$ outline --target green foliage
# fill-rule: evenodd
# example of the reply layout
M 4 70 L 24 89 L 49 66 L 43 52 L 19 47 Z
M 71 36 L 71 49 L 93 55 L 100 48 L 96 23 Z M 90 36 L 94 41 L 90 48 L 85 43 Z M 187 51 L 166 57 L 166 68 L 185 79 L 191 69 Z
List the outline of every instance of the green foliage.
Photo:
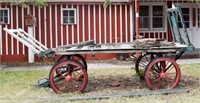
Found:
M 45 6 L 47 5 L 46 0 L 0 0 L 0 2 L 4 2 L 9 3 L 13 5 L 19 5 L 25 8 L 28 8 L 30 4 L 31 5 L 40 6 L 40 7 Z
M 109 7 L 107 6 L 111 4 L 111 1 L 109 0 L 104 0 L 104 2 L 103 7 L 105 8 Z

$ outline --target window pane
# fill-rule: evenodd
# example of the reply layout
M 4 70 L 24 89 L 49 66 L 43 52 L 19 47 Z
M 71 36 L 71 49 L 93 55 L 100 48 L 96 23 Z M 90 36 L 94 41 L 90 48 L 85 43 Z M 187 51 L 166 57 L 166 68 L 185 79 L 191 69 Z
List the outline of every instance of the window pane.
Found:
M 182 13 L 185 14 L 189 14 L 189 8 L 182 8 Z
M 149 16 L 149 6 L 140 6 L 140 16 Z
M 153 6 L 153 16 L 163 16 L 163 6 Z
M 4 23 L 8 23 L 8 17 L 4 17 Z
M 0 17 L 0 22 L 3 22 L 3 17 Z
M 3 14 L 3 10 L 0 10 L 0 15 L 2 18 Z
M 4 16 L 8 16 L 8 10 L 4 10 Z
M 63 11 L 63 16 L 68 16 L 68 11 L 66 10 Z
M 186 28 L 189 28 L 190 24 L 189 26 L 189 22 L 185 22 Z M 183 28 L 181 22 L 178 22 L 179 28 Z
M 74 10 L 70 10 L 69 12 L 69 16 L 74 16 Z
M 75 17 L 70 16 L 69 19 L 69 23 L 75 23 L 74 18 Z
M 147 17 L 140 17 L 140 28 L 149 28 L 149 18 Z
M 153 20 L 153 28 L 163 28 L 163 18 L 159 17 L 154 17 Z
M 68 23 L 68 19 L 67 16 L 64 16 L 63 19 L 63 23 Z

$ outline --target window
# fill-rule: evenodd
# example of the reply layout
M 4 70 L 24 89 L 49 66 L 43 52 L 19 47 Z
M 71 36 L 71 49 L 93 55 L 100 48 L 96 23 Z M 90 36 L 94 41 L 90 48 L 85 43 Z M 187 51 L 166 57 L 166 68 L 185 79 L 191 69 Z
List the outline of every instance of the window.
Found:
M 148 29 L 149 27 L 149 6 L 140 6 L 140 28 L 146 29 L 144 28 Z
M 153 6 L 153 17 L 152 15 L 153 21 L 152 20 L 153 25 L 153 28 L 163 28 L 163 6 Z
M 9 24 L 9 9 L 7 8 L 0 8 L 0 24 Z
M 62 12 L 62 23 L 65 24 L 76 24 L 76 9 L 63 9 Z
M 165 26 L 164 10 L 164 6 L 162 5 L 143 5 L 141 6 L 140 7 L 140 29 L 143 30 L 164 30 Z

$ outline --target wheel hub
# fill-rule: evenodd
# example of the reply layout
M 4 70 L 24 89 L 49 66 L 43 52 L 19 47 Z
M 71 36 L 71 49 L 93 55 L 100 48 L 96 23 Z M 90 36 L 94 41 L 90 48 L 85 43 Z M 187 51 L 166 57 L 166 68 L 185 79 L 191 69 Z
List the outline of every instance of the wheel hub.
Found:
M 166 76 L 166 74 L 164 73 L 160 73 L 160 77 L 163 78 L 167 77 Z
M 68 82 L 73 78 L 69 75 L 68 74 L 65 78 L 65 81 Z

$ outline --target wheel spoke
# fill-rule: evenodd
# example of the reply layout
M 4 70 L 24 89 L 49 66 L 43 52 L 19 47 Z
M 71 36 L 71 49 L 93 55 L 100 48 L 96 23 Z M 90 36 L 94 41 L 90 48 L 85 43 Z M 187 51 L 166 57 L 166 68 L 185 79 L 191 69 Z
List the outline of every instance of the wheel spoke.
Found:
M 153 83 L 154 83 L 160 80 L 161 78 L 162 77 L 158 77 L 157 79 L 152 82 Z

